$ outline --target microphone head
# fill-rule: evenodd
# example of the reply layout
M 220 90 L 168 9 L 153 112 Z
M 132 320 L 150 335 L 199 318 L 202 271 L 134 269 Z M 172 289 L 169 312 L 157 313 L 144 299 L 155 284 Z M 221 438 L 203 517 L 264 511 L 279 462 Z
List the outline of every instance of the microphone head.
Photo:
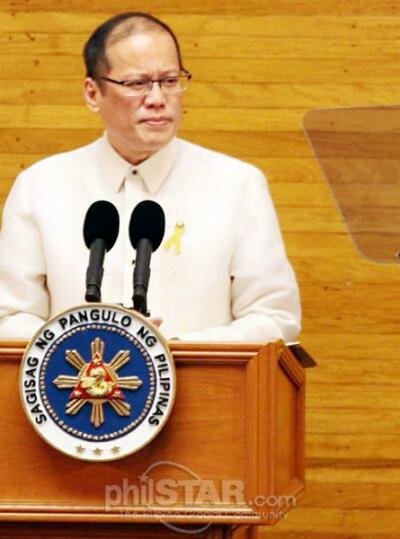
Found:
M 119 230 L 119 215 L 117 210 L 113 204 L 107 201 L 101 200 L 93 203 L 89 208 L 86 214 L 84 223 L 83 232 L 85 244 L 89 249 L 94 240 L 99 239 L 103 239 L 107 252 L 113 247 L 118 236 Z
M 129 235 L 132 246 L 136 249 L 140 239 L 148 239 L 152 246 L 152 250 L 155 251 L 160 245 L 164 235 L 165 229 L 165 218 L 164 211 L 158 203 L 150 200 L 145 200 L 136 205 L 132 213 L 129 226 Z

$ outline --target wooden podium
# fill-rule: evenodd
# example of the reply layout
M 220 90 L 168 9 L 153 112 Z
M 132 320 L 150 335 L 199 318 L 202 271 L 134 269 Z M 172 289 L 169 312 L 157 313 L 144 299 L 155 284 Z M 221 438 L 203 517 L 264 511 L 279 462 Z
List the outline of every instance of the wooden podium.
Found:
M 133 455 L 117 461 L 98 463 L 75 460 L 51 448 L 36 434 L 23 413 L 19 395 L 19 366 L 26 342 L 2 341 L 0 345 L 0 537 L 49 537 L 56 534 L 57 538 L 120 537 L 176 537 L 185 532 L 194 537 L 253 537 L 251 530 L 254 525 L 273 525 L 291 508 L 304 489 L 304 461 L 305 374 L 303 368 L 289 349 L 279 342 L 265 346 L 258 345 L 170 343 L 177 370 L 177 392 L 175 404 L 167 425 L 151 443 Z

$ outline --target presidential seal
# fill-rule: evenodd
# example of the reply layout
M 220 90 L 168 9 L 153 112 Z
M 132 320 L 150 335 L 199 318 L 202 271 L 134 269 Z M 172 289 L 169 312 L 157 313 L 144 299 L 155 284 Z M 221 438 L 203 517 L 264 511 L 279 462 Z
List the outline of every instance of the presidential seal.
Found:
M 175 393 L 175 369 L 167 344 L 154 326 L 140 314 L 117 306 L 105 304 L 87 304 L 61 313 L 45 324 L 28 345 L 21 364 L 20 385 L 21 398 L 26 415 L 39 435 L 51 445 L 63 453 L 82 460 L 103 461 L 119 459 L 137 451 L 151 441 L 164 426 L 172 409 Z

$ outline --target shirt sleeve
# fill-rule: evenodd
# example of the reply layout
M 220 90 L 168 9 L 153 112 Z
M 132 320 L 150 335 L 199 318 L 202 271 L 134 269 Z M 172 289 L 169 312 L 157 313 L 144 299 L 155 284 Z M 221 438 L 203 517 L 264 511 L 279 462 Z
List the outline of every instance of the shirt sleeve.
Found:
M 46 285 L 46 266 L 43 254 L 43 248 L 37 224 L 33 215 L 33 202 L 30 190 L 29 179 L 22 172 L 15 182 L 4 207 L 2 225 L 0 232 L 0 338 L 7 339 L 29 339 L 40 327 L 49 316 L 49 297 Z
M 256 173 L 246 183 L 245 192 L 243 192 L 236 246 L 231 260 L 230 269 L 232 308 L 232 322 L 226 325 L 206 328 L 204 330 L 177 335 L 178 339 L 190 341 L 261 342 L 271 342 L 281 339 L 287 342 L 293 342 L 297 338 L 300 331 L 301 311 L 298 285 L 292 268 L 287 258 L 275 210 L 269 193 L 264 175 L 256 169 Z

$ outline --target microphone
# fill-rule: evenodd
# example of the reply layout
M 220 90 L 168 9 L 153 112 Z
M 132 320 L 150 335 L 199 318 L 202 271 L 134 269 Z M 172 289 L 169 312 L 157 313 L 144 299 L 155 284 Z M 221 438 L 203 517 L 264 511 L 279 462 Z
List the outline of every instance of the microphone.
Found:
M 137 252 L 133 278 L 133 308 L 142 314 L 148 317 L 147 306 L 147 292 L 150 276 L 150 261 L 152 252 L 156 251 L 160 245 L 164 235 L 165 229 L 165 218 L 164 211 L 158 203 L 150 200 L 146 200 L 139 203 L 134 209 L 131 216 L 129 227 L 129 233 L 131 244 Z
M 101 200 L 93 203 L 89 208 L 86 214 L 83 229 L 84 242 L 90 251 L 89 263 L 86 275 L 86 289 L 85 300 L 89 302 L 101 302 L 101 284 L 103 276 L 103 267 L 105 252 L 110 250 L 114 245 L 119 233 L 119 217 L 118 212 L 114 205 L 107 201 Z

